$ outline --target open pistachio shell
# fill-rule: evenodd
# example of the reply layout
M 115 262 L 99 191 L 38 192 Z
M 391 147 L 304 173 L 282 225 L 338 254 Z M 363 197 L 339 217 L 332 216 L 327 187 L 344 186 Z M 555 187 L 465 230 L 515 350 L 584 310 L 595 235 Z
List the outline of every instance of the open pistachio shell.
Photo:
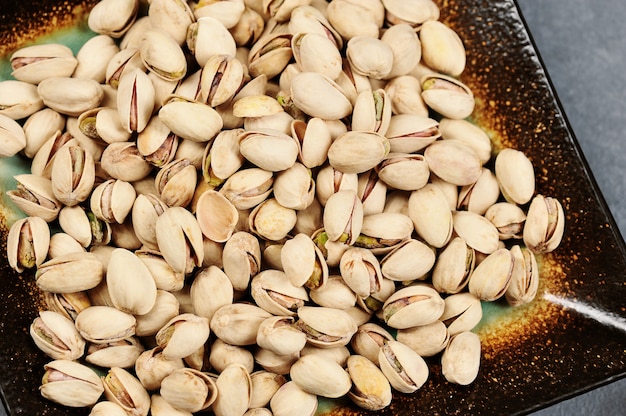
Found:
M 439 319 L 444 310 L 445 304 L 438 292 L 425 284 L 420 284 L 403 288 L 397 291 L 386 300 L 383 306 L 383 316 L 385 321 L 390 327 L 398 329 L 404 329 L 416 326 L 429 324 Z
M 83 338 L 88 341 L 94 343 L 106 343 L 118 341 L 134 335 L 136 321 L 134 316 L 121 311 L 114 307 L 104 306 L 91 306 L 80 312 L 76 318 L 75 323 L 77 329 Z
M 139 380 L 128 371 L 118 367 L 112 367 L 105 376 L 101 377 L 105 392 L 105 397 L 109 400 L 121 406 L 125 410 L 127 414 L 136 415 L 147 415 L 150 407 L 150 398 L 148 393 Z
M 324 348 L 329 348 L 347 345 L 352 337 L 357 331 L 357 325 L 351 316 L 345 311 L 338 309 L 324 307 L 304 306 L 298 309 L 298 326 L 307 336 L 307 342 L 312 345 Z
M 34 319 L 29 329 L 30 335 L 37 347 L 47 355 L 54 359 L 76 360 L 83 356 L 86 343 L 76 328 L 73 321 L 59 313 L 48 310 L 49 311 L 40 311 L 38 317 Z
M 16 221 L 9 230 L 7 238 L 7 257 L 10 267 L 21 273 L 25 268 L 29 268 L 39 267 L 46 259 L 50 243 L 50 231 L 47 223 L 42 219 L 38 217 L 28 217 Z
M 309 298 L 305 288 L 294 286 L 285 273 L 278 270 L 267 269 L 261 272 L 252 279 L 251 286 L 251 293 L 258 306 L 275 315 L 290 316 L 295 316 L 299 308 L 302 307 Z
M 44 102 L 38 90 L 38 86 L 26 82 L 15 80 L 5 80 L 0 83 L 0 115 L 7 117 L 14 120 L 19 120 L 23 118 L 28 117 L 33 114 L 44 108 Z
M 351 400 L 360 407 L 372 411 L 376 411 L 381 410 L 386 407 L 391 403 L 392 395 L 391 387 L 388 380 L 379 368 L 370 360 L 360 355 L 353 355 L 348 358 L 347 367 L 353 386 L 348 395 Z
M 158 346 L 163 347 L 163 354 L 166 359 L 175 359 L 187 357 L 192 354 L 206 343 L 210 334 L 209 323 L 209 319 L 189 313 L 183 313 L 169 320 L 158 332 L 155 337 Z
M 417 391 L 426 381 L 429 374 L 429 370 L 426 363 L 414 350 L 398 341 L 389 341 L 380 349 L 379 356 L 380 367 L 383 373 L 387 378 L 394 389 L 404 393 L 411 393 Z
M 160 391 L 161 396 L 174 408 L 190 412 L 197 412 L 207 408 L 213 404 L 217 397 L 218 393 L 218 389 L 215 382 L 208 374 L 189 368 L 183 368 L 175 370 L 162 380 Z
M 71 76 L 77 65 L 77 61 L 71 49 L 64 45 L 60 44 L 49 43 L 49 44 L 34 45 L 22 48 L 13 53 L 10 58 L 11 66 L 13 70 L 11 74 L 16 80 L 37 84 L 46 78 L 53 76 L 67 77 Z
M 104 268 L 102 262 L 92 253 L 83 252 L 81 253 L 72 253 L 57 257 L 39 265 L 35 276 L 37 285 L 43 290 L 61 293 L 71 293 L 90 289 L 98 285 L 103 278 L 104 272 Z
M 103 385 L 97 373 L 91 368 L 75 361 L 65 360 L 56 360 L 44 365 L 45 371 L 39 391 L 44 398 L 48 399 L 60 404 L 71 407 L 84 407 L 94 405 L 98 400 L 104 391 Z

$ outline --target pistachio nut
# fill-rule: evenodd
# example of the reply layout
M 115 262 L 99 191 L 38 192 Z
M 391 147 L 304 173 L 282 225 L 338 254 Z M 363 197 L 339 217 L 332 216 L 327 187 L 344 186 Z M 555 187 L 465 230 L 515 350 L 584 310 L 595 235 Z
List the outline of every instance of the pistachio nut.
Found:
M 86 200 L 89 196 L 93 188 L 95 180 L 95 167 L 94 160 L 91 154 L 78 146 L 65 146 L 56 153 L 51 172 L 51 181 L 53 193 L 58 200 L 68 206 L 74 206 Z
M 518 150 L 507 148 L 500 151 L 496 157 L 495 166 L 495 174 L 503 196 L 510 202 L 522 205 L 530 201 L 533 196 L 535 189 L 535 177 L 532 163 L 525 154 Z
M 180 311 L 180 304 L 176 297 L 171 293 L 165 290 L 157 289 L 157 293 L 153 308 L 145 314 L 136 317 L 136 335 L 140 337 L 154 335 L 171 319 L 178 315 Z
M 400 23 L 389 27 L 382 35 L 380 39 L 390 47 L 393 55 L 393 64 L 391 70 L 386 79 L 391 79 L 408 74 L 420 61 L 422 54 L 422 44 L 415 31 L 409 24 L 404 24 Z
M 539 282 L 539 272 L 537 262 L 534 253 L 527 248 L 522 248 L 517 245 L 510 248 L 516 260 L 510 284 L 505 296 L 509 304 L 516 306 L 531 302 L 535 297 L 537 293 Z
M 215 381 L 207 374 L 197 370 L 189 368 L 180 368 L 173 371 L 162 380 L 159 392 L 161 396 L 174 408 L 190 412 L 197 412 L 206 409 L 214 403 L 218 394 L 218 388 Z
M 459 333 L 472 330 L 480 321 L 482 317 L 482 306 L 480 301 L 477 297 L 470 293 L 458 293 L 447 297 L 444 301 L 445 303 L 445 309 L 440 319 L 447 326 L 449 335 L 452 337 Z
M 373 168 L 383 161 L 388 154 L 390 149 L 390 145 L 387 138 L 377 133 L 369 132 L 349 131 L 336 138 L 331 145 L 328 151 L 328 160 L 332 167 L 345 173 L 361 173 Z
M 243 231 L 239 231 L 234 233 L 228 241 L 224 244 L 223 255 L 223 269 L 233 286 L 234 290 L 241 291 L 247 288 L 252 277 L 261 271 L 261 254 L 259 240 L 251 234 Z
M 69 132 L 62 133 L 57 131 L 49 137 L 39 149 L 33 158 L 31 164 L 31 173 L 35 175 L 42 176 L 50 179 L 51 175 L 51 171 L 54 159 L 59 149 L 65 146 L 78 145 L 78 140 L 73 137 Z
M 295 414 L 306 416 L 312 416 L 316 413 L 318 406 L 317 395 L 308 393 L 303 390 L 293 381 L 289 381 L 280 387 L 271 399 L 270 404 L 270 408 L 274 416 L 291 416 Z
M 390 117 L 389 127 L 386 134 L 390 144 L 390 151 L 396 153 L 414 153 L 426 147 L 441 136 L 436 120 L 416 114 L 397 114 Z
M 458 293 L 469 283 L 469 277 L 475 268 L 475 250 L 466 243 L 462 238 L 457 236 L 452 239 L 440 253 L 434 266 L 432 277 L 433 286 L 440 292 L 445 293 Z
M 422 47 L 423 59 L 425 64 L 435 71 L 453 76 L 459 76 L 465 68 L 466 52 L 462 42 L 460 38 L 456 32 L 448 26 L 441 22 L 436 20 L 431 20 L 423 23 L 420 30 L 420 39 Z
M 318 171 L 316 179 L 316 193 L 317 199 L 322 206 L 326 205 L 327 201 L 332 194 L 341 190 L 351 190 L 356 192 L 358 189 L 358 175 L 355 173 L 345 173 L 331 166 L 326 164 Z
M 462 332 L 452 337 L 442 356 L 442 373 L 449 382 L 462 385 L 467 385 L 473 382 L 476 378 L 479 370 L 481 350 L 479 336 L 471 332 Z
M 379 365 L 378 357 L 380 349 L 386 342 L 394 340 L 393 336 L 388 331 L 378 324 L 368 322 L 368 323 L 359 326 L 357 332 L 353 337 L 351 341 L 351 345 L 355 353 L 368 359 L 376 365 Z
M 214 2 L 211 0 L 201 0 L 194 9 L 193 13 L 195 17 L 199 19 L 203 17 L 210 16 L 215 18 L 221 22 L 225 27 L 229 29 L 233 28 L 242 17 L 246 8 L 244 1 L 222 1 Z
M 215 382 L 217 389 L 217 396 L 211 407 L 216 416 L 243 415 L 249 407 L 252 386 L 249 372 L 245 367 L 240 364 L 231 364 L 220 373 Z
M 181 45 L 185 42 L 187 34 L 188 26 L 195 21 L 195 17 L 191 7 L 185 1 L 160 0 L 150 1 L 148 9 L 148 15 L 152 27 L 156 27 L 167 31 L 177 43 Z
M 324 228 L 327 238 L 331 241 L 337 241 L 344 242 L 350 245 L 354 244 L 361 232 L 363 221 L 363 211 L 362 204 L 355 191 L 351 190 L 341 190 L 331 195 L 327 200 L 323 215 Z
M 103 344 L 118 341 L 135 335 L 135 327 L 136 321 L 134 316 L 121 311 L 114 307 L 96 305 L 88 307 L 79 313 L 76 318 L 75 323 L 76 328 L 83 338 L 92 343 Z
M 334 41 L 323 35 L 315 33 L 297 33 L 292 37 L 291 44 L 293 55 L 302 72 L 316 72 L 324 75 L 334 81 L 342 70 L 342 57 Z
M 326 348 L 322 348 L 308 344 L 301 350 L 300 356 L 311 355 L 313 354 L 322 356 L 327 360 L 336 362 L 344 368 L 350 355 L 350 352 L 346 346 L 341 346 Z
M 468 146 L 460 142 L 452 140 L 441 140 L 433 143 L 425 149 L 424 156 L 432 172 L 445 181 L 461 186 L 472 184 L 477 181 L 482 172 L 482 166 L 480 161 L 473 150 Z
M 333 398 L 337 398 L 347 394 L 352 386 L 352 383 L 349 375 L 340 365 L 335 362 L 326 360 L 320 356 L 316 355 L 307 355 L 297 360 L 293 365 L 290 371 L 291 380 L 297 384 L 302 390 L 322 397 Z
M 390 80 L 385 84 L 384 88 L 390 99 L 393 115 L 409 114 L 413 114 L 428 118 L 428 109 L 421 95 L 421 85 L 419 81 L 415 76 L 409 75 L 401 75 Z
M 155 224 L 156 238 L 158 247 L 164 258 L 174 271 L 186 274 L 191 273 L 195 267 L 200 267 L 203 262 L 204 252 L 202 238 L 202 232 L 196 219 L 191 213 L 184 208 L 180 207 L 170 207 L 163 212 L 157 219 Z
M 229 30 L 235 41 L 238 46 L 250 46 L 257 42 L 261 35 L 265 27 L 265 23 L 263 17 L 256 11 L 249 7 L 245 7 L 240 18 L 234 26 Z M 236 3 L 234 2 L 226 2 L 229 3 Z
M 259 168 L 249 168 L 247 169 L 242 169 L 236 172 L 228 178 L 220 189 L 220 192 L 239 210 L 243 210 L 253 208 L 266 199 L 272 191 L 273 182 L 274 180 L 272 172 Z
M 114 222 L 122 224 L 133 207 L 136 195 L 136 191 L 130 183 L 119 180 L 111 179 L 95 187 L 90 198 L 90 206 L 92 211 L 97 218 L 110 223 Z
M 103 0 L 94 7 L 89 14 L 88 23 L 89 28 L 95 32 L 101 34 L 105 34 L 115 38 L 121 38 L 135 21 L 139 7 L 139 0 Z
M 78 292 L 64 294 L 48 292 L 44 292 L 44 297 L 46 305 L 50 311 L 57 312 L 63 316 L 73 321 L 79 312 L 88 307 L 91 306 L 91 302 L 86 292 L 82 291 Z
M 6 254 L 8 262 L 11 268 L 20 273 L 26 269 L 39 268 L 44 262 L 48 253 L 50 242 L 50 230 L 47 223 L 42 218 L 36 217 L 27 217 L 18 220 L 10 227 L 6 242 L 7 246 Z
M 71 293 L 91 289 L 98 285 L 103 278 L 104 274 L 104 268 L 102 262 L 92 253 L 83 252 L 81 253 L 71 253 L 52 259 L 40 264 L 35 275 L 36 283 L 40 289 L 57 293 Z
M 359 175 L 357 193 L 362 202 L 364 215 L 366 216 L 383 212 L 388 188 L 384 181 L 380 180 L 375 170 L 370 170 Z
M 467 120 L 461 119 L 454 119 L 444 118 L 439 121 L 439 129 L 443 138 L 461 141 L 472 148 L 483 164 L 491 159 L 492 147 L 491 139 L 484 130 L 477 125 Z
M 156 347 L 142 352 L 136 360 L 135 371 L 137 377 L 143 386 L 148 390 L 158 390 L 163 379 L 175 370 L 184 368 L 184 363 L 182 359 L 175 359 L 169 360 L 164 357 L 162 353 L 162 348 Z
M 117 91 L 120 81 L 123 75 L 130 73 L 136 69 L 145 70 L 139 49 L 138 50 L 139 42 L 137 42 L 137 45 L 133 47 L 123 48 L 115 55 L 111 59 L 106 67 L 105 78 L 105 83 Z
M 204 67 L 212 56 L 225 55 L 234 57 L 236 53 L 236 43 L 232 36 L 224 25 L 216 18 L 209 16 L 205 16 L 192 23 L 188 26 L 186 38 L 186 44 L 200 66 Z
M 390 404 L 392 397 L 391 387 L 388 380 L 375 363 L 361 355 L 351 355 L 348 359 L 347 366 L 347 370 L 352 381 L 353 386 L 348 393 L 348 397 L 358 406 L 367 410 L 374 411 L 382 410 Z
M 483 216 L 469 211 L 455 211 L 453 215 L 454 230 L 458 236 L 464 239 L 467 245 L 482 253 L 489 254 L 493 252 L 499 248 L 499 235 L 497 230 L 493 224 Z
M 312 168 L 323 165 L 327 157 L 327 153 L 332 141 L 329 127 L 322 119 L 313 117 L 306 122 L 299 120 L 294 120 L 291 124 L 291 135 L 299 141 L 299 153 L 298 157 L 301 163 L 308 168 Z
M 275 180 L 273 189 L 275 198 L 282 206 L 298 210 L 305 209 L 312 203 L 315 196 L 315 182 L 313 178 L 310 169 L 306 168 L 303 164 L 296 162 L 293 166 L 277 174 Z
M 398 329 L 396 337 L 397 341 L 401 342 L 411 348 L 422 357 L 431 357 L 441 352 L 448 344 L 450 337 L 446 326 L 442 321 L 438 320 L 430 324 L 404 329 Z
M 14 80 L 5 80 L 0 82 L 0 115 L 15 120 L 19 120 L 28 117 L 42 109 L 44 105 L 43 99 L 38 90 L 38 86 L 26 82 Z
M 274 198 L 270 198 L 257 205 L 250 213 L 248 220 L 249 228 L 252 233 L 270 241 L 279 241 L 285 238 L 293 228 L 296 222 L 296 211 L 292 209 L 284 207 Z
M 182 207 L 188 206 L 193 197 L 197 182 L 197 173 L 196 169 L 188 159 L 176 159 L 162 166 L 155 177 L 155 186 L 160 199 L 167 205 L 171 207 L 175 206 Z
M 212 107 L 214 107 L 227 102 L 233 98 L 240 88 L 244 80 L 244 69 L 242 63 L 231 55 L 215 55 L 210 57 L 203 68 L 200 83 L 200 100 Z
M 341 258 L 339 267 L 341 275 L 347 285 L 360 297 L 367 297 L 374 293 L 380 291 L 382 276 L 379 261 L 370 250 L 356 247 L 351 247 L 344 252 Z
M 439 8 L 435 2 L 431 0 L 410 0 L 406 1 L 400 0 L 383 0 L 382 2 L 385 8 L 385 21 L 389 24 L 397 24 L 406 23 L 415 28 L 420 28 L 423 23 L 430 20 L 438 20 L 440 15 Z
M 393 68 L 394 58 L 393 52 L 388 44 L 377 38 L 362 36 L 354 36 L 347 42 L 346 56 L 354 72 L 375 79 L 385 79 L 390 73 Z
M 149 269 L 141 259 L 133 253 L 128 250 L 122 248 L 118 248 L 112 251 L 106 274 L 107 287 L 112 301 L 115 307 L 122 311 L 135 315 L 142 315 L 148 313 L 154 306 L 156 299 L 156 284 Z
M 247 131 L 241 134 L 239 140 L 240 140 L 239 149 L 242 155 L 249 161 L 260 168 L 273 172 L 281 171 L 289 168 L 294 165 L 298 155 L 298 146 L 296 140 L 290 136 L 279 131 L 271 129 L 261 129 L 257 131 Z
M 86 248 L 93 245 L 106 245 L 111 241 L 112 235 L 111 229 L 109 223 L 98 219 L 92 212 L 84 210 L 80 204 L 73 206 L 64 206 L 59 213 L 58 220 L 62 230 L 69 235 Z
M 489 301 L 497 299 L 504 295 L 510 285 L 513 272 L 515 265 L 515 258 L 509 249 L 501 248 L 491 253 L 481 262 L 476 267 L 470 276 L 469 285 L 469 292 L 482 300 Z
M 186 357 L 192 354 L 206 343 L 210 334 L 209 321 L 207 318 L 198 316 L 190 313 L 183 313 L 169 320 L 156 334 L 155 337 L 157 345 L 163 348 L 163 354 L 166 359 L 177 359 Z
M 45 372 L 42 378 L 42 384 L 39 388 L 41 395 L 45 398 L 66 406 L 73 407 L 81 407 L 92 406 L 97 402 L 104 391 L 103 385 L 97 373 L 91 368 L 76 361 L 66 360 L 55 360 L 44 365 Z
M 299 287 L 305 286 L 311 289 L 319 290 L 324 287 L 328 279 L 328 267 L 321 251 L 314 243 L 308 235 L 301 233 L 297 233 L 293 238 L 286 241 L 283 246 L 280 253 L 281 263 L 284 271 L 292 285 Z
M 37 88 L 38 93 L 45 105 L 62 114 L 77 117 L 82 113 L 88 110 L 98 107 L 104 97 L 104 91 L 98 82 L 92 79 L 63 77 L 48 77 L 40 82 Z
M 150 396 L 139 380 L 128 371 L 118 367 L 112 367 L 105 376 L 101 377 L 104 388 L 104 394 L 107 399 L 121 406 L 129 415 L 144 416 L 148 414 L 150 407 Z
M 264 348 L 279 354 L 288 355 L 300 352 L 306 343 L 306 335 L 296 328 L 294 324 L 296 318 L 288 316 L 275 316 L 266 319 L 260 324 L 257 336 L 257 346 Z
M 248 66 L 250 74 L 253 78 L 263 75 L 270 79 L 281 73 L 291 60 L 293 56 L 291 45 L 292 33 L 268 33 L 266 26 L 266 30 L 250 49 L 248 57 Z
M 409 281 L 423 278 L 432 269 L 435 264 L 436 258 L 434 251 L 424 243 L 418 240 L 413 239 L 409 239 L 401 243 L 386 255 L 381 261 L 381 272 L 384 277 L 396 281 Z
M 563 207 L 557 198 L 540 195 L 536 195 L 533 199 L 528 209 L 526 221 L 523 232 L 524 244 L 535 253 L 545 253 L 553 251 L 560 243 L 564 234 L 565 218 Z
M 408 286 L 397 291 L 386 300 L 383 306 L 383 316 L 385 321 L 390 327 L 398 329 L 404 329 L 416 326 L 429 324 L 439 319 L 443 312 L 445 307 L 444 301 L 437 291 L 426 285 L 422 284 L 412 286 Z
M 444 194 L 438 186 L 432 184 L 428 184 L 418 190 L 412 191 L 409 200 L 409 215 L 414 224 L 417 234 L 429 244 L 437 248 L 443 247 L 449 240 L 451 236 L 453 228 L 453 218 L 446 198 Z
M 89 344 L 84 360 L 88 363 L 102 367 L 119 367 L 127 369 L 134 366 L 139 355 L 144 352 L 144 348 L 137 337 L 130 337 L 125 339 L 105 344 Z
M 223 130 L 218 133 L 213 140 L 210 146 L 206 146 L 203 156 L 202 171 L 204 181 L 210 184 L 217 184 L 222 183 L 227 179 L 240 170 L 244 162 L 244 158 L 239 151 L 239 135 L 243 133 L 243 129 L 232 129 L 228 130 Z
M 223 122 L 217 111 L 206 104 L 196 101 L 189 100 L 176 96 L 169 96 L 165 101 L 158 113 L 159 119 L 175 134 L 181 138 L 201 143 L 205 143 L 210 141 L 219 133 L 223 126 Z
M 56 111 L 46 107 L 29 116 L 23 124 L 23 131 L 25 138 L 25 146 L 23 149 L 25 155 L 32 159 L 44 143 L 58 131 L 64 131 L 66 123 L 65 117 Z M 7 135 L 13 145 L 22 146 L 21 133 L 10 120 L 8 117 L 4 115 L 0 117 L 0 122 Z M 6 157 L 11 155 L 12 150 L 6 150 Z
M 500 195 L 500 190 L 495 176 L 488 168 L 482 168 L 482 171 L 475 183 L 468 185 L 462 187 L 459 193 L 457 205 L 457 209 L 465 209 L 483 216 L 487 209 L 496 203 Z
M 526 213 L 518 205 L 507 202 L 500 202 L 494 204 L 488 208 L 484 215 L 484 216 L 496 226 L 501 240 L 504 240 L 512 238 L 522 238 L 522 233 L 526 217 Z
M 51 76 L 68 77 L 72 75 L 78 63 L 71 49 L 66 46 L 61 44 L 50 43 L 48 44 L 34 45 L 22 48 L 18 50 L 11 55 L 10 60 L 12 71 L 11 75 L 16 79 L 20 81 L 36 84 Z
M 257 305 L 266 311 L 274 315 L 287 316 L 295 316 L 297 312 L 309 299 L 306 288 L 294 286 L 284 272 L 277 270 L 269 269 L 261 272 L 252 279 L 250 287 L 252 297 L 255 301 Z
M 382 346 L 379 352 L 379 361 L 381 370 L 386 377 L 393 388 L 404 393 L 411 393 L 417 391 L 426 381 L 429 374 L 429 370 L 425 361 L 414 350 L 398 341 L 389 341 Z
M 263 408 L 269 404 L 271 399 L 281 386 L 285 384 L 287 380 L 284 376 L 276 374 L 263 370 L 252 372 L 250 375 L 252 389 L 249 407 L 252 409 Z
M 71 76 L 78 78 L 90 78 L 102 84 L 106 82 L 106 70 L 108 65 L 111 60 L 120 50 L 113 38 L 107 35 L 98 35 L 86 41 L 78 51 L 76 55 L 77 64 Z
M 324 348 L 329 348 L 347 345 L 352 337 L 357 331 L 357 326 L 353 319 L 348 313 L 343 310 L 325 307 L 304 306 L 298 309 L 298 320 L 297 325 L 300 330 L 306 334 L 308 343 L 312 345 Z
M 392 111 L 388 96 L 384 89 L 377 89 L 373 91 L 363 91 L 359 93 L 354 104 L 352 119 L 352 130 L 361 131 L 375 132 L 386 136 L 392 114 Z
M 288 25 L 288 29 L 289 33 L 317 33 L 327 36 L 335 41 L 337 48 L 341 50 L 343 47 L 343 42 L 342 37 L 334 28 L 322 12 L 311 5 L 303 5 L 293 10 Z
M 143 131 L 151 117 L 155 103 L 155 92 L 153 84 L 147 74 L 142 69 L 136 68 L 120 76 L 117 97 L 117 107 L 122 125 L 129 133 Z
M 309 295 L 312 301 L 319 306 L 329 307 L 339 309 L 346 309 L 356 305 L 357 295 L 348 286 L 340 275 L 330 275 L 327 279 L 323 286 L 310 291 Z
M 153 249 L 158 249 L 156 237 L 156 220 L 167 208 L 164 202 L 159 199 L 155 194 L 138 194 L 134 202 L 131 214 L 131 219 L 135 233 L 142 243 Z
M 239 303 L 235 303 L 222 306 L 215 312 L 210 322 L 210 327 L 217 337 L 229 344 L 238 346 L 242 346 L 255 344 L 259 327 L 264 320 L 272 316 L 270 313 L 259 307 L 251 304 Z
M 432 74 L 424 76 L 420 81 L 422 85 L 422 97 L 427 106 L 444 117 L 454 119 L 463 119 L 469 116 L 473 112 L 475 104 L 473 93 L 467 86 L 456 79 L 442 74 Z
M 86 342 L 78 332 L 72 320 L 57 312 L 48 310 L 39 312 L 39 316 L 34 319 L 29 329 L 30 335 L 37 347 L 47 355 L 56 360 L 62 359 L 67 360 L 76 360 L 83 356 Z
M 381 162 L 377 167 L 378 175 L 389 187 L 401 190 L 412 191 L 422 188 L 428 181 L 430 174 L 429 165 L 423 156 L 418 154 L 393 153 L 389 153 Z
M 205 317 L 210 320 L 218 309 L 222 306 L 233 303 L 234 290 L 232 284 L 225 273 L 221 269 L 216 266 L 210 266 L 199 271 L 195 276 L 194 280 L 191 285 L 190 292 L 191 299 L 195 314 Z
M 316 117 L 326 120 L 338 120 L 344 118 L 352 112 L 352 105 L 339 86 L 333 80 L 322 74 L 314 72 L 302 72 L 293 77 L 291 84 L 290 94 L 295 105 L 301 110 L 312 117 Z
M 119 405 L 113 402 L 106 400 L 108 401 L 102 401 L 95 404 L 92 408 L 88 416 L 126 416 L 127 414 L 123 408 Z
M 244 347 L 227 344 L 227 343 L 218 338 L 211 344 L 209 355 L 209 363 L 215 372 L 220 373 L 227 367 L 232 364 L 242 364 L 249 372 L 253 371 L 254 365 L 254 356 L 249 350 Z

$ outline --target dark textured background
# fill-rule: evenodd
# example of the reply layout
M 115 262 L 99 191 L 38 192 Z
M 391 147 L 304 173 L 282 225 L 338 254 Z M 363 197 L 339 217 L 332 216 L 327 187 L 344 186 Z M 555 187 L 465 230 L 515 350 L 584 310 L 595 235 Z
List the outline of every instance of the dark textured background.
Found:
M 618 225 L 622 235 L 626 235 L 626 206 L 623 199 L 626 194 L 626 53 L 626 25 L 626 3 L 622 0 L 518 0 L 519 5 L 572 128 L 582 148 L 584 155 Z M 626 380 L 621 380 L 533 414 L 533 416 L 564 415 L 590 415 L 616 416 L 625 414 L 626 402 Z

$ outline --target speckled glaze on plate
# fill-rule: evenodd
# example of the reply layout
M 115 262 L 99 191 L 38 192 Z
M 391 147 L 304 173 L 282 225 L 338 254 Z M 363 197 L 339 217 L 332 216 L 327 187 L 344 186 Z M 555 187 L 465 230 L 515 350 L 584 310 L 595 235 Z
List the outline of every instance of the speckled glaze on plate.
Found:
M 481 371 L 473 385 L 462 387 L 445 382 L 435 359 L 431 363 L 432 372 L 427 384 L 414 395 L 395 394 L 392 405 L 378 414 L 411 416 L 416 415 L 525 414 L 626 375 L 626 248 L 568 125 L 514 2 L 505 0 L 440 0 L 442 19 L 456 30 L 464 41 L 468 52 L 468 67 L 461 78 L 475 93 L 478 103 L 472 119 L 490 134 L 496 146 L 509 146 L 525 151 L 536 167 L 538 193 L 557 197 L 563 204 L 567 217 L 566 231 L 562 244 L 556 252 L 539 257 L 542 276 L 538 297 L 532 304 L 515 309 L 500 303 L 484 304 L 484 319 L 476 330 L 483 344 Z M 17 275 L 8 267 L 5 255 L 6 229 L 19 215 L 3 195 L 0 201 L 2 227 L 0 273 L 0 391 L 9 415 L 88 415 L 88 410 L 59 407 L 41 398 L 38 388 L 47 358 L 34 347 L 27 330 L 41 302 L 31 274 Z M 19 46 L 34 41 L 61 41 L 76 50 L 91 35 L 84 23 L 85 14 L 96 0 L 5 1 L 0 8 L 0 57 L 9 54 Z M 15 186 L 11 176 L 27 167 L 22 159 L 0 160 L 0 192 Z M 322 401 L 318 414 L 350 415 L 369 414 L 344 401 L 334 402 Z M 10 72 L 4 59 L 0 65 L 0 80 Z

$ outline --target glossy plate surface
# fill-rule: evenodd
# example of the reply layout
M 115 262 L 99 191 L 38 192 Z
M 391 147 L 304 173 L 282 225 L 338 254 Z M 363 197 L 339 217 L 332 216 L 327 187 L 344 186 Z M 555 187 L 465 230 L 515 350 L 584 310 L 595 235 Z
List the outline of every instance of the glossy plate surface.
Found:
M 474 91 L 477 99 L 474 121 L 490 133 L 496 147 L 507 146 L 517 148 L 529 156 L 535 166 L 538 192 L 559 198 L 567 214 L 566 234 L 557 252 L 539 257 L 542 276 L 538 297 L 532 304 L 515 309 L 500 303 L 484 305 L 484 320 L 476 330 L 483 344 L 481 369 L 477 380 L 470 386 L 462 387 L 446 383 L 435 360 L 428 383 L 414 395 L 395 395 L 391 406 L 380 415 L 524 414 L 626 375 L 626 249 L 561 110 L 514 2 L 505 0 L 440 0 L 442 19 L 453 27 L 464 41 L 468 52 L 468 65 L 461 79 Z M 38 389 L 47 358 L 35 348 L 28 334 L 28 328 L 41 302 L 31 274 L 17 275 L 7 265 L 5 251 L 6 233 L 3 229 L 0 268 L 0 384 L 3 400 L 10 415 L 88 415 L 88 410 L 59 407 L 41 398 Z M 18 47 L 33 41 L 66 43 L 76 51 L 91 34 L 84 24 L 85 13 L 96 1 L 61 0 L 51 1 L 23 0 L 3 4 L 0 18 L 0 75 L 5 80 L 10 71 L 5 57 Z M 5 230 L 19 215 L 3 193 L 15 186 L 12 175 L 25 170 L 27 165 L 23 159 L 0 160 L 1 221 Z M 346 402 L 322 402 L 319 414 L 347 415 L 366 414 Z

